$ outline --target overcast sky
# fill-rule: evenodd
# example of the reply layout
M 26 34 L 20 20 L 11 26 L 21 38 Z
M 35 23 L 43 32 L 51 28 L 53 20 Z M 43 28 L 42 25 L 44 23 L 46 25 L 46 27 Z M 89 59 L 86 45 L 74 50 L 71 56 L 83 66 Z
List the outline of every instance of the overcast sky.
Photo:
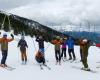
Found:
M 100 0 L 0 0 L 0 10 L 3 10 L 17 15 L 22 16 L 27 18 L 32 19 L 46 25 L 68 25 L 70 24 L 75 25 L 79 25 L 80 23 L 82 24 L 86 24 L 90 23 L 92 25 L 99 25 L 100 27 Z

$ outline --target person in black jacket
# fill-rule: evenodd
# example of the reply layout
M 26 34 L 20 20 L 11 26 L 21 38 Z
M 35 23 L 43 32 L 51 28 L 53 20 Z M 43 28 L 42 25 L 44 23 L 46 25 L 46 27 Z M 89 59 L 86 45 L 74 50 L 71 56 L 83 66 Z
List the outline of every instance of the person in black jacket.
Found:
M 26 46 L 28 49 L 27 41 L 26 43 L 25 39 L 23 35 L 18 43 L 18 47 L 20 47 L 21 54 L 22 64 L 26 64 L 27 62 L 27 57 L 26 50 Z
M 44 40 L 42 36 L 40 36 L 36 38 L 36 40 L 38 43 L 39 47 L 39 51 L 44 55 Z

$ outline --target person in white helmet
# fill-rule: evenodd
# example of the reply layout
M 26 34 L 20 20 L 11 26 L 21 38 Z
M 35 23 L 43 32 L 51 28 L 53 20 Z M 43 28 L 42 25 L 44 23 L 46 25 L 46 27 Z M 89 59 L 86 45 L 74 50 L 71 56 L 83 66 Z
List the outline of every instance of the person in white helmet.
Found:
M 82 63 L 84 67 L 82 69 L 89 71 L 90 71 L 90 69 L 87 62 L 88 52 L 90 45 L 90 41 L 86 39 L 83 39 L 81 42 L 81 46 L 82 54 L 81 52 L 82 58 Z

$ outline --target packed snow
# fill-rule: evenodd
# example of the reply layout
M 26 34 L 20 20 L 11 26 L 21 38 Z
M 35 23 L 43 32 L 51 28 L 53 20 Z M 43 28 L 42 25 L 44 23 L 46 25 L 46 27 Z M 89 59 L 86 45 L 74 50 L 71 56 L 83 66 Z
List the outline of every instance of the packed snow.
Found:
M 30 36 L 26 36 L 25 38 L 28 44 L 29 48 L 27 49 L 28 63 L 27 65 L 22 65 L 21 62 L 20 51 L 18 47 L 17 49 L 17 45 L 20 38 L 20 36 L 15 36 L 15 40 L 13 42 L 9 43 L 9 49 L 7 63 L 10 66 L 15 68 L 17 68 L 12 71 L 7 70 L 2 68 L 0 68 L 0 80 L 84 80 L 82 79 L 87 80 L 99 80 L 100 76 L 100 68 L 96 68 L 96 66 L 100 66 L 100 63 L 96 63 L 99 62 L 100 62 L 100 49 L 94 46 L 91 47 L 90 46 L 88 59 L 89 67 L 92 69 L 96 71 L 97 71 L 97 73 L 93 73 L 89 72 L 76 69 L 72 68 L 72 66 L 77 66 L 81 68 L 82 66 L 81 62 L 79 62 L 80 59 L 79 46 L 75 46 L 75 55 L 76 53 L 78 63 L 72 62 L 74 63 L 67 62 L 69 61 L 63 62 L 63 60 L 61 65 L 55 65 L 54 47 L 52 44 L 45 42 L 45 50 L 46 48 L 45 54 L 46 60 L 48 60 L 47 64 L 51 69 L 52 70 L 48 70 L 45 66 L 44 68 L 43 66 L 44 70 L 41 70 L 39 66 L 35 60 L 34 58 L 36 53 L 38 49 L 38 44 L 35 40 L 35 38 L 31 38 Z M 0 54 L 0 60 L 2 56 L 1 55 L 1 51 Z M 68 57 L 68 52 L 67 54 L 67 59 Z

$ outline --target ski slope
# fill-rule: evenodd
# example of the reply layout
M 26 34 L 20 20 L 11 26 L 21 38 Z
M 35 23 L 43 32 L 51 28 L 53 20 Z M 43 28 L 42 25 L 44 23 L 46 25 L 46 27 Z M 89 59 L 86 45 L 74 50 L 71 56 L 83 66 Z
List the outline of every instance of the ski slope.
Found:
M 38 49 L 38 44 L 39 43 L 35 42 L 35 38 L 33 38 L 33 41 L 31 37 L 27 36 L 25 37 L 29 47 L 27 50 L 28 60 L 28 64 L 26 65 L 21 65 L 20 52 L 18 47 L 17 49 L 17 45 L 19 38 L 20 40 L 20 36 L 16 36 L 14 41 L 10 43 L 9 44 L 9 49 L 7 63 L 10 66 L 16 68 L 15 70 L 11 71 L 5 70 L 7 69 L 0 68 L 0 80 L 99 80 L 100 78 L 100 68 L 96 68 L 96 66 L 100 66 L 100 63 L 96 63 L 100 61 L 100 49 L 95 47 L 90 47 L 89 52 L 88 61 L 90 68 L 97 71 L 97 73 L 93 73 L 80 70 L 72 68 L 72 66 L 75 66 L 82 67 L 82 65 L 79 61 L 79 63 L 71 63 L 67 61 L 66 62 L 62 62 L 62 64 L 60 65 L 55 65 L 54 47 L 53 45 L 49 43 L 45 43 L 46 53 L 45 51 L 46 60 L 48 60 L 47 64 L 51 69 L 52 70 L 48 70 L 45 66 L 44 69 L 45 70 L 41 70 L 34 58 L 35 54 Z M 79 48 L 79 46 L 75 46 L 75 52 L 77 57 L 77 61 L 81 60 L 80 59 Z M 0 53 L 0 60 L 1 58 L 1 51 Z M 68 57 L 68 52 L 67 54 L 67 59 Z

